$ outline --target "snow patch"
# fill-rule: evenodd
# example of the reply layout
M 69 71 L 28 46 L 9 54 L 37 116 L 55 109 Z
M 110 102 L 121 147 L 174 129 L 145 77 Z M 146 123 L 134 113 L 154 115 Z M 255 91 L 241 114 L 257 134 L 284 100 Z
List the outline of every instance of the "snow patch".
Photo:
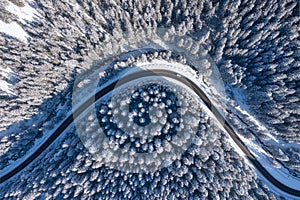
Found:
M 7 67 L 4 67 L 6 68 L 0 66 L 0 77 L 3 77 L 5 78 L 1 80 L 0 78 L 0 89 L 8 94 L 13 95 L 15 95 L 12 88 L 12 83 L 17 79 L 17 75 L 14 71 Z
M 239 91 L 239 90 L 235 88 L 231 88 L 232 93 L 233 91 L 234 97 L 234 98 L 238 104 L 239 105 L 234 108 L 243 115 L 247 117 L 247 119 L 253 123 L 257 128 L 270 138 L 277 143 L 279 143 L 278 139 L 276 138 L 271 134 L 270 134 L 268 129 L 252 115 L 251 114 L 249 107 L 243 102 L 247 101 L 245 100 L 245 96 L 242 91 Z
M 8 24 L 1 21 L 0 22 L 0 32 L 2 32 L 6 34 L 16 38 L 24 42 L 27 42 L 27 39 L 29 36 L 17 22 L 13 22 Z
M 26 19 L 28 21 L 33 21 L 37 19 L 35 18 L 41 18 L 40 14 L 32 7 L 27 3 L 30 3 L 34 1 L 26 1 L 26 2 L 23 7 L 16 6 L 16 5 L 10 2 L 6 8 L 6 10 L 12 13 L 13 14 L 17 15 L 22 23 L 26 23 Z
M 37 18 L 41 18 L 40 14 L 32 7 L 27 3 L 31 3 L 31 1 L 27 1 L 24 5 L 24 7 L 20 7 L 13 4 L 14 3 L 9 2 L 5 9 L 13 14 L 17 15 L 19 18 L 19 22 L 24 24 L 28 21 L 33 21 L 37 19 Z M 29 36 L 20 25 L 15 21 L 10 23 L 6 23 L 2 21 L 0 21 L 0 32 L 2 32 L 6 34 L 16 38 L 26 43 Z
M 258 155 L 264 155 L 270 157 L 272 157 L 272 155 L 271 155 L 264 150 L 259 145 L 254 143 L 255 142 L 252 142 L 246 138 L 241 135 L 239 135 L 240 139 L 244 142 L 251 152 L 251 153 L 255 155 L 256 159 L 257 158 L 261 157 Z
M 6 78 L 10 78 L 11 76 L 11 75 L 15 74 L 14 71 L 7 67 L 5 68 L 0 68 L 0 75 L 4 76 Z
M 1 90 L 11 95 L 14 95 L 13 90 L 11 88 L 11 84 L 7 83 L 6 81 L 0 80 L 0 90 Z

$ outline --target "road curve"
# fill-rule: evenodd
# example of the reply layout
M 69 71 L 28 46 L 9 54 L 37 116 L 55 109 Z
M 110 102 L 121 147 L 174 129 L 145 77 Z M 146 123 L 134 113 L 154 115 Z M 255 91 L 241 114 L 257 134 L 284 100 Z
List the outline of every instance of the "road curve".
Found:
M 136 72 L 126 76 L 119 80 L 117 80 L 112 83 L 96 93 L 95 96 L 90 97 L 86 102 L 73 112 L 73 114 L 66 118 L 64 121 L 44 143 L 31 155 L 20 164 L 5 174 L 1 174 L 0 179 L 0 184 L 11 178 L 27 166 L 43 152 L 74 120 L 76 118 L 85 110 L 96 101 L 105 95 L 116 87 L 118 87 L 131 81 L 138 78 L 153 76 L 162 76 L 174 79 L 184 84 L 189 87 L 198 95 L 213 114 L 216 118 L 223 126 L 226 131 L 234 141 L 245 154 L 248 159 L 265 178 L 275 186 L 281 190 L 291 195 L 295 196 L 300 197 L 300 190 L 293 189 L 286 185 L 280 182 L 275 178 L 268 172 L 248 149 L 243 142 L 234 131 L 233 129 L 216 108 L 208 98 L 206 94 L 191 80 L 189 78 L 175 72 L 168 70 L 153 69 L 155 70 L 151 70 Z

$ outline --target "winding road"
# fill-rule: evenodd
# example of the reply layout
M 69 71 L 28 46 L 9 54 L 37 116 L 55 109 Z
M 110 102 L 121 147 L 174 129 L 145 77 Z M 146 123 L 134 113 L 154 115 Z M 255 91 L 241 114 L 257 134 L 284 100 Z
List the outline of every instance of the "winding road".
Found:
M 142 71 L 133 73 L 124 77 L 120 80 L 117 80 L 112 83 L 96 93 L 95 96 L 92 96 L 70 115 L 64 121 L 54 132 L 34 153 L 29 156 L 20 164 L 12 169 L 8 172 L 0 175 L 0 184 L 3 183 L 15 175 L 27 166 L 43 152 L 59 135 L 63 133 L 66 128 L 85 110 L 95 102 L 115 88 L 127 83 L 135 79 L 144 77 L 155 76 L 161 76 L 170 78 L 179 81 L 189 87 L 199 96 L 215 117 L 238 146 L 244 153 L 248 159 L 259 172 L 271 183 L 279 189 L 291 195 L 295 196 L 300 197 L 300 191 L 292 188 L 280 182 L 268 172 L 249 150 L 243 142 L 234 131 L 233 129 L 220 113 L 217 109 L 208 98 L 206 94 L 191 80 L 189 78 L 175 72 L 168 70 L 155 69 L 150 71 Z

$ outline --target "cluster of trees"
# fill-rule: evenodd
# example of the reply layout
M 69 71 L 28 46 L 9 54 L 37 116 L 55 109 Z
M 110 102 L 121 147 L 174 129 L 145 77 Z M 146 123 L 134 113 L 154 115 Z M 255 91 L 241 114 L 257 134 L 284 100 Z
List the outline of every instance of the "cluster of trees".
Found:
M 299 57 L 297 24 L 300 20 L 297 16 L 296 1 L 262 1 L 253 3 L 252 1 L 235 2 L 187 1 L 124 1 L 119 4 L 115 2 L 75 1 L 71 3 L 57 1 L 39 0 L 34 6 L 43 19 L 21 25 L 30 35 L 29 44 L 22 43 L 3 34 L 0 35 L 0 61 L 18 73 L 20 81 L 14 85 L 17 96 L 7 98 L 1 95 L 0 112 L 1 125 L 15 123 L 5 132 L 10 134 L 9 139 L 1 137 L 1 145 L 3 152 L 13 146 L 9 154 L 20 155 L 28 148 L 18 148 L 19 145 L 28 146 L 37 136 L 43 123 L 31 129 L 35 113 L 40 113 L 43 121 L 49 121 L 49 108 L 55 108 L 70 91 L 67 86 L 73 78 L 71 73 L 76 73 L 88 68 L 83 61 L 89 61 L 88 55 L 93 54 L 101 57 L 115 51 L 125 34 L 130 35 L 133 42 L 140 37 L 135 30 L 139 28 L 155 30 L 158 26 L 173 27 L 178 36 L 187 35 L 198 41 L 213 58 L 217 64 L 226 83 L 234 87 L 242 88 L 249 93 L 248 103 L 262 121 L 269 125 L 276 135 L 287 141 L 299 141 Z M 233 163 L 240 159 L 224 150 L 232 151 L 221 135 L 218 140 L 205 134 L 200 134 L 204 137 L 202 147 L 194 146 L 195 152 L 183 163 L 197 163 L 201 168 L 178 163 L 178 173 L 166 178 L 161 172 L 147 176 L 149 181 L 143 181 L 134 175 L 122 174 L 115 178 L 117 172 L 92 165 L 92 169 L 100 171 L 98 177 L 99 184 L 93 184 L 86 181 L 89 176 L 89 166 L 82 163 L 83 159 L 90 159 L 77 138 L 72 138 L 68 148 L 56 156 L 53 149 L 46 152 L 44 160 L 38 160 L 28 173 L 23 172 L 20 181 L 16 184 L 12 181 L 8 183 L 10 187 L 0 189 L 3 196 L 28 196 L 45 194 L 45 198 L 54 194 L 64 198 L 89 194 L 106 198 L 117 197 L 121 194 L 128 198 L 142 198 L 143 192 L 153 197 L 168 195 L 172 198 L 190 196 L 198 197 L 205 196 L 235 197 L 235 195 L 270 195 L 265 189 L 244 187 L 236 193 L 235 186 L 244 184 L 235 182 L 240 176 L 241 171 L 248 171 L 247 175 L 254 177 L 253 173 L 242 163 L 243 170 L 237 170 L 237 166 L 232 164 L 225 168 L 229 175 L 221 175 L 225 180 L 214 178 L 209 171 L 222 172 L 219 161 L 224 160 Z M 249 178 L 241 178 L 241 182 L 253 185 L 256 182 Z M 217 182 L 228 187 L 220 187 L 223 191 L 214 189 Z M 8 155 L 3 158 L 5 164 L 15 156 Z M 73 155 L 82 153 L 82 158 L 77 161 Z M 190 157 L 199 157 L 192 162 Z M 170 174 L 175 173 L 170 166 Z M 32 120 L 19 122 L 27 118 Z M 26 187 L 34 183 L 35 187 Z M 213 154 L 212 147 L 217 149 Z M 197 154 L 197 150 L 205 154 Z M 293 154 L 293 158 L 297 158 L 297 154 Z M 55 160 L 49 159 L 54 156 Z M 216 144 L 210 142 L 215 140 Z
M 234 23 L 228 29 L 228 33 L 237 32 L 240 34 L 226 36 L 227 40 L 222 57 L 220 58 L 219 65 L 225 81 L 232 86 L 244 89 L 248 94 L 248 104 L 260 120 L 269 126 L 274 132 L 277 135 L 286 141 L 290 141 L 299 142 L 300 127 L 299 126 L 299 93 L 297 90 L 299 79 L 299 52 L 295 39 L 299 37 L 297 30 L 299 19 L 295 14 L 296 8 L 296 2 L 290 1 L 281 4 L 278 2 L 271 2 L 266 1 L 256 5 L 252 8 L 250 7 L 244 8 L 245 13 L 242 15 L 238 12 L 230 16 Z M 236 41 L 232 45 L 228 40 L 232 40 Z M 266 9 L 267 13 L 262 14 Z
M 70 24 L 63 21 L 68 18 L 53 20 L 50 16 L 55 17 L 55 13 L 51 6 L 47 8 L 45 0 L 43 6 L 35 5 L 35 8 L 42 14 L 44 18 L 31 22 L 22 25 L 30 37 L 28 44 L 19 41 L 13 38 L 1 33 L 0 38 L 0 60 L 2 67 L 9 66 L 17 75 L 17 79 L 12 86 L 15 95 L 10 95 L 1 91 L 0 96 L 0 113 L 1 123 L 0 128 L 1 134 L 0 143 L 2 152 L 9 152 L 0 155 L 1 160 L 0 169 L 8 165 L 9 161 L 13 161 L 25 155 L 35 142 L 35 140 L 44 134 L 55 124 L 61 121 L 64 117 L 64 112 L 60 112 L 60 116 L 56 116 L 58 111 L 56 109 L 59 104 L 64 105 L 66 101 L 69 105 L 68 109 L 70 109 L 70 89 L 72 73 L 87 66 L 81 67 L 79 63 L 83 61 L 83 55 L 77 52 L 86 47 L 86 41 L 81 40 L 71 39 L 78 37 L 82 38 L 80 32 L 69 28 L 69 33 L 63 37 L 68 36 L 69 41 L 62 37 L 60 30 L 61 26 L 66 26 Z M 58 24 L 52 24 L 51 22 L 58 22 Z M 9 140 L 5 139 L 8 134 Z M 70 9 L 67 13 L 72 13 Z
M 225 7 L 223 20 L 225 23 L 219 32 L 215 32 L 219 37 L 215 41 L 215 51 L 210 51 L 218 65 L 226 83 L 233 86 L 245 89 L 249 95 L 249 105 L 251 105 L 261 120 L 277 130 L 279 136 L 288 141 L 299 138 L 299 110 L 297 107 L 299 100 L 297 89 L 297 83 L 299 80 L 299 53 L 295 39 L 299 37 L 297 31 L 297 23 L 299 23 L 299 19 L 295 14 L 296 10 L 296 2 L 292 1 L 284 2 L 283 4 L 273 1 L 265 1 L 251 6 L 237 5 L 230 12 Z M 292 133 L 285 137 L 286 132 Z
M 168 166 L 153 172 L 143 173 L 130 173 L 108 168 L 90 154 L 76 134 L 74 128 L 70 129 L 66 134 L 53 144 L 31 165 L 11 180 L 5 183 L 5 187 L 0 188 L 0 198 L 24 198 L 29 197 L 50 199 L 53 198 L 87 198 L 116 199 L 120 197 L 127 199 L 138 198 L 138 199 L 161 198 L 169 198 L 173 199 L 184 198 L 192 198 L 196 199 L 209 198 L 219 199 L 228 198 L 235 198 L 250 197 L 259 199 L 262 198 L 276 198 L 276 196 L 270 192 L 266 186 L 258 180 L 255 173 L 234 150 L 228 142 L 226 134 L 222 132 L 212 120 L 205 115 L 202 115 L 201 126 L 197 133 L 197 141 L 193 142 L 180 159 L 175 161 Z M 33 187 L 27 187 L 30 182 Z M 16 183 L 14 179 L 20 180 Z

